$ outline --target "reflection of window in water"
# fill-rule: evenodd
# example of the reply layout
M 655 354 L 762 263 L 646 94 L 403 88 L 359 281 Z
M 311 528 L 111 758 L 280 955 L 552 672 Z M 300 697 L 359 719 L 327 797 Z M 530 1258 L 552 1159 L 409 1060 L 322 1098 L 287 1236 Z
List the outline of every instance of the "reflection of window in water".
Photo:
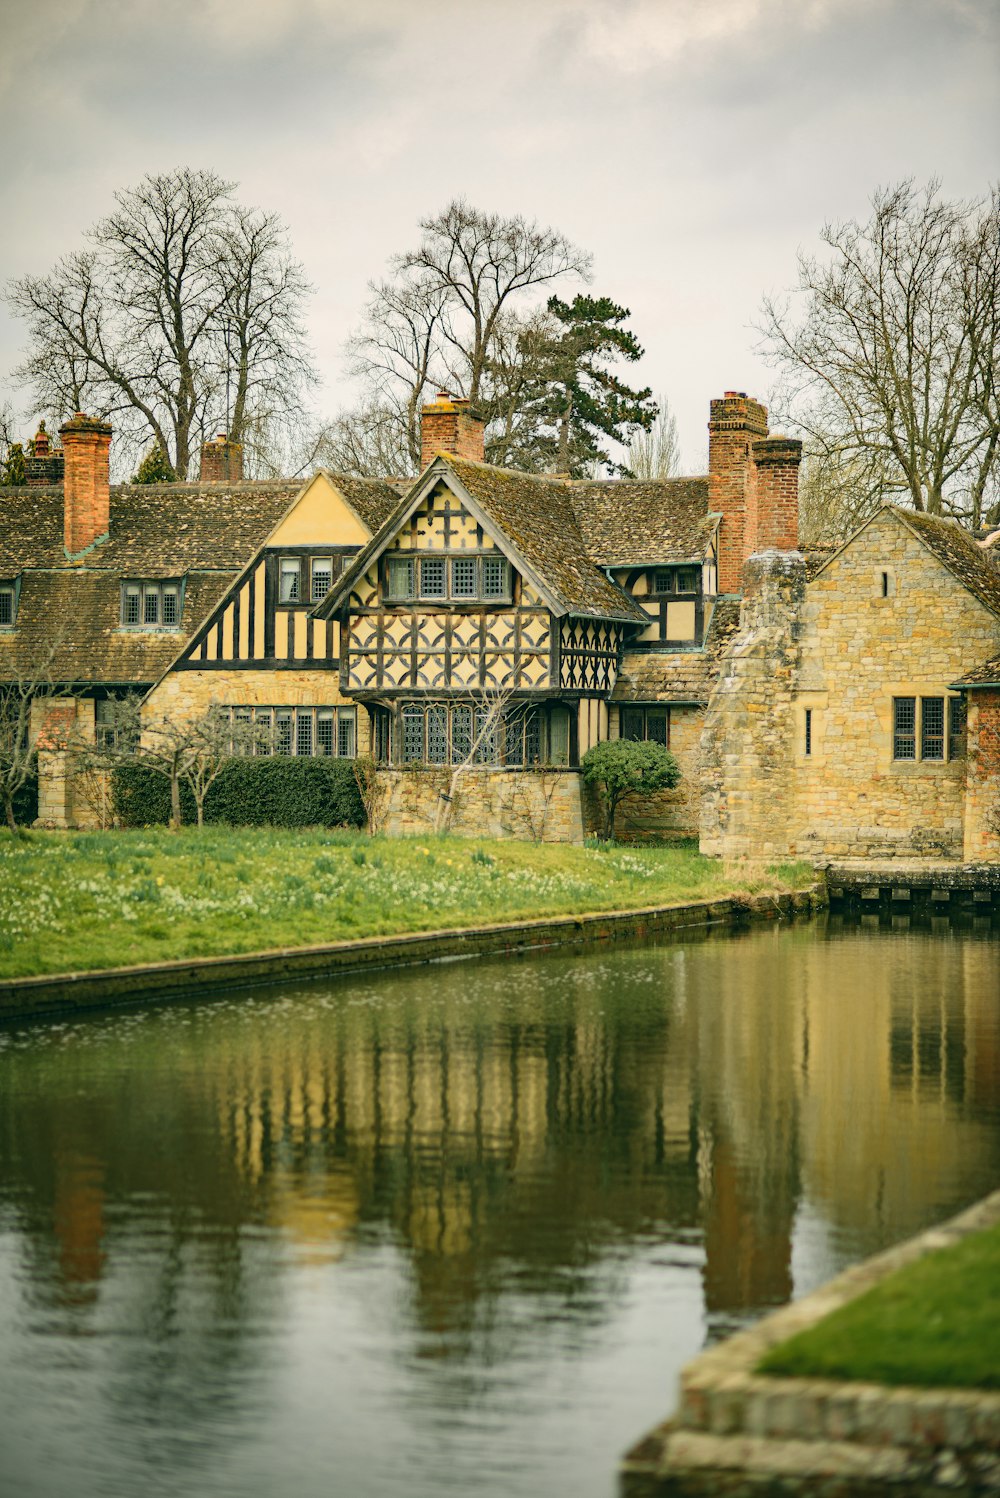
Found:
M 947 1000 L 924 1004 L 894 1001 L 889 1033 L 889 1058 L 891 1086 L 904 1090 L 915 1084 L 922 1089 L 939 1089 L 943 1097 L 952 1102 L 963 1102 L 965 1097 L 965 1027 L 964 1016 L 958 1006 L 946 1007 Z

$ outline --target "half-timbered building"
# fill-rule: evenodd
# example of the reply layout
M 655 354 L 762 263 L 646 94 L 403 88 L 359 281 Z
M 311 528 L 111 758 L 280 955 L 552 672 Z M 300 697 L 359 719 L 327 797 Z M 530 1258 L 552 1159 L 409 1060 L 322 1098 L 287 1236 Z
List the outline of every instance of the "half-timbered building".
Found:
M 142 487 L 108 484 L 109 426 L 81 415 L 63 425 L 61 452 L 40 431 L 24 488 L 0 492 L 0 682 L 26 678 L 42 658 L 65 693 L 44 704 L 46 724 L 112 744 L 121 696 L 141 692 L 146 727 L 216 714 L 231 725 L 234 752 L 375 758 L 391 787 L 389 831 L 428 831 L 453 766 L 468 763 L 452 825 L 459 829 L 579 840 L 592 818 L 578 768 L 589 747 L 607 738 L 650 739 L 672 749 L 683 771 L 679 788 L 621 815 L 617 830 L 625 837 L 698 833 L 707 852 L 768 857 L 886 852 L 1000 860 L 1000 566 L 995 538 L 975 538 L 952 522 L 886 508 L 835 553 L 803 555 L 797 542 L 799 443 L 769 435 L 764 407 L 736 391 L 710 403 L 708 474 L 653 482 L 581 480 L 503 470 L 483 461 L 483 427 L 463 400 L 444 395 L 424 406 L 422 472 L 414 479 L 362 479 L 320 471 L 304 481 L 244 482 L 237 448 L 223 438 L 205 445 L 200 483 Z M 40 821 L 58 827 L 88 820 L 54 733 L 40 731 Z

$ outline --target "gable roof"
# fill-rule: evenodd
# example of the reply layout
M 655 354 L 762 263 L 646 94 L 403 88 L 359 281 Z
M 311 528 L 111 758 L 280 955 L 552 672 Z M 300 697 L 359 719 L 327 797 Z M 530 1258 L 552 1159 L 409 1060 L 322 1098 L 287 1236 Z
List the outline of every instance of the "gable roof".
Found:
M 176 658 L 214 606 L 268 539 L 311 480 L 296 479 L 204 484 L 122 485 L 111 488 L 109 536 L 73 563 L 66 558 L 63 535 L 63 487 L 0 489 L 0 578 L 20 578 L 16 629 L 0 632 L 0 676 L 9 679 L 35 668 L 55 639 L 58 645 L 50 669 L 55 680 L 85 683 L 147 683 L 157 680 Z M 125 578 L 163 579 L 185 577 L 182 629 L 175 631 L 123 631 L 120 626 L 120 583 Z M 378 529 L 399 500 L 397 489 L 387 482 L 326 475 L 369 530 Z
M 324 468 L 319 470 L 342 496 L 369 531 L 375 535 L 398 506 L 401 498 L 411 490 L 413 479 L 377 479 L 338 474 Z
M 882 516 L 888 514 L 905 526 L 990 612 L 1000 616 L 1000 569 L 991 550 L 982 548 L 970 533 L 956 521 L 909 510 L 885 504 L 840 546 L 834 550 L 810 576 L 810 581 L 819 575 L 862 535 L 864 531 Z
M 330 618 L 343 604 L 358 578 L 382 555 L 402 525 L 442 479 L 501 548 L 539 590 L 554 614 L 601 618 L 648 624 L 648 616 L 591 559 L 580 532 L 572 501 L 570 481 L 522 473 L 441 454 L 417 480 L 376 537 L 362 551 L 314 611 L 315 617 Z
M 574 482 L 571 487 L 571 500 L 581 536 L 592 560 L 602 567 L 697 562 L 705 556 L 722 516 L 710 512 L 708 476 L 650 481 L 619 480 Z

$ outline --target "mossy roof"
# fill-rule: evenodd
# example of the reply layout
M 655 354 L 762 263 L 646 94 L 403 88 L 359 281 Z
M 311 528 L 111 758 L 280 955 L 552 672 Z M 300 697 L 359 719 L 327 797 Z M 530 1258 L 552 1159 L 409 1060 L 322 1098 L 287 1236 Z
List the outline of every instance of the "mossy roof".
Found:
M 149 683 L 161 676 L 241 571 L 248 565 L 306 485 L 304 479 L 219 484 L 124 485 L 111 487 L 109 535 L 76 561 L 68 560 L 63 543 L 63 487 L 0 489 L 0 579 L 20 579 L 15 630 L 0 630 L 0 679 L 29 674 L 56 644 L 49 670 L 56 680 L 83 683 Z M 180 631 L 124 630 L 120 627 L 120 585 L 124 579 L 186 579 Z M 328 476 L 369 529 L 378 529 L 399 500 L 398 490 L 387 482 Z
M 928 548 L 991 612 L 1000 615 L 1000 568 L 993 550 L 981 547 L 969 532 L 955 521 L 893 507 L 893 511 L 924 543 Z

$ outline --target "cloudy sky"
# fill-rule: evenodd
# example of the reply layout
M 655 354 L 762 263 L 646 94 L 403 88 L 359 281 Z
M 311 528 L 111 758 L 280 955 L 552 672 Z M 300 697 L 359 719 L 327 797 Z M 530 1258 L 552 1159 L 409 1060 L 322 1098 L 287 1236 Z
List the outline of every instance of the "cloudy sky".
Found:
M 765 395 L 771 376 L 756 354 L 752 324 L 762 295 L 794 282 L 796 249 L 815 247 L 822 222 L 864 215 L 873 188 L 902 178 L 939 176 L 949 197 L 979 196 L 997 173 L 1000 8 L 994 0 L 365 0 L 14 0 L 0 51 L 4 227 L 1 278 L 46 270 L 141 175 L 184 165 L 209 168 L 239 183 L 241 199 L 281 213 L 316 289 L 309 325 L 324 383 L 317 405 L 328 414 L 348 399 L 341 346 L 388 255 L 416 243 L 418 221 L 460 194 L 484 209 L 524 214 L 556 227 L 594 254 L 594 291 L 626 303 L 647 354 L 637 374 L 670 399 L 678 417 L 686 468 L 703 463 L 708 399 L 728 387 Z M 0 396 L 26 405 L 8 377 L 20 348 L 21 325 L 0 313 Z

